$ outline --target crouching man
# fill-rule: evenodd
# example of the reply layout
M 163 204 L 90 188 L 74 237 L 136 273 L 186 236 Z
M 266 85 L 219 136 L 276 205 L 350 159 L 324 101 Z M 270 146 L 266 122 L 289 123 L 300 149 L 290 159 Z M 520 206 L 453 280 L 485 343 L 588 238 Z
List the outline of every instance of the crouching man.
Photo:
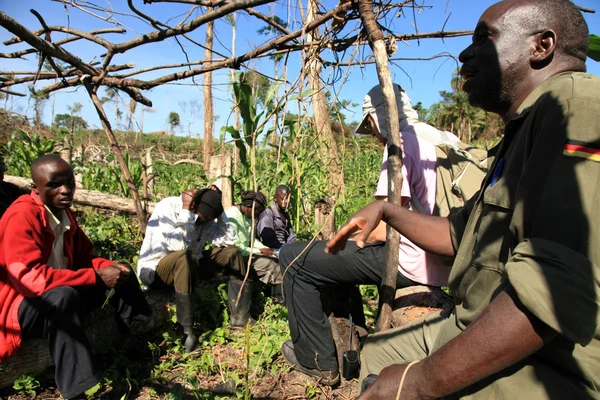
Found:
M 31 170 L 33 181 L 31 194 L 21 197 L 10 206 L 0 221 L 0 362 L 4 362 L 17 353 L 24 338 L 39 338 L 48 339 L 49 350 L 55 365 L 55 379 L 63 398 L 77 398 L 100 381 L 102 374 L 95 364 L 93 353 L 85 334 L 82 319 L 84 314 L 103 305 L 111 289 L 115 289 L 109 301 L 116 311 L 115 318 L 120 332 L 132 338 L 129 326 L 140 315 L 149 316 L 151 312 L 134 274 L 128 266 L 95 256 L 91 242 L 78 225 L 70 209 L 75 191 L 75 182 L 73 172 L 69 164 L 55 155 L 43 155 L 32 163 Z

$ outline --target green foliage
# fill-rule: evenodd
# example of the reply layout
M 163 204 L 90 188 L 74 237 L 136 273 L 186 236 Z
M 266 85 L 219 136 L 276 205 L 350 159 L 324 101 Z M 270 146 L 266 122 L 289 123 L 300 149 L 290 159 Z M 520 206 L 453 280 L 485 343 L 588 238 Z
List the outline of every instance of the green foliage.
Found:
M 34 397 L 36 396 L 36 389 L 40 389 L 40 383 L 33 377 L 29 375 L 24 374 L 17 378 L 14 382 L 13 387 L 18 393 L 29 396 Z
M 114 215 L 110 217 L 105 216 L 93 211 L 80 213 L 78 216 L 78 222 L 80 226 L 90 239 L 94 245 L 96 255 L 109 259 L 129 263 L 135 269 L 139 255 L 139 251 L 143 239 L 141 233 L 137 224 L 133 223 L 130 216 Z
M 170 112 L 168 118 L 168 122 L 171 130 L 171 134 L 175 133 L 174 132 L 174 128 L 180 126 L 180 117 L 178 113 L 176 112 Z
M 590 35 L 590 40 L 588 52 L 588 57 L 598 62 L 600 62 L 600 36 L 593 34 Z
M 187 164 L 171 165 L 161 162 L 153 163 L 154 172 L 157 177 L 154 183 L 154 194 L 160 198 L 179 195 L 186 190 L 195 187 L 204 187 L 208 185 L 208 181 L 203 168 L 197 165 Z
M 74 116 L 67 114 L 59 114 L 55 116 L 54 125 L 58 128 L 80 130 L 88 128 L 88 124 L 82 117 L 78 116 Z
M 119 165 L 115 162 L 110 162 L 114 160 L 112 155 L 106 158 L 107 164 L 93 163 L 86 163 L 82 170 L 82 179 L 84 187 L 89 190 L 96 190 L 125 197 L 132 197 Z M 141 189 L 143 180 L 143 167 L 140 160 L 132 157 L 126 151 L 123 155 L 123 157 L 131 174 L 133 183 L 136 188 Z
M 6 150 L 7 158 L 5 160 L 8 168 L 13 175 L 25 177 L 31 177 L 30 169 L 32 162 L 42 155 L 49 154 L 58 154 L 55 150 L 55 141 L 44 137 L 35 132 L 30 135 L 22 131 L 17 131 L 12 135 L 11 140 L 7 143 Z

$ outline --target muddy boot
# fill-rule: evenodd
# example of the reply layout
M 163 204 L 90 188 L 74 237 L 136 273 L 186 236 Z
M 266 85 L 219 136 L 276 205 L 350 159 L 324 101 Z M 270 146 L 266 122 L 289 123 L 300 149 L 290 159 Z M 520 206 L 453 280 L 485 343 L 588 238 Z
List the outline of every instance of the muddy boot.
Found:
M 233 328 L 244 328 L 249 321 L 253 325 L 256 321 L 250 317 L 250 309 L 252 302 L 252 290 L 253 282 L 249 279 L 245 282 L 247 283 L 242 286 L 243 281 L 235 278 L 230 278 L 228 285 L 228 303 L 230 314 L 230 321 Z M 236 302 L 240 289 L 242 292 L 236 307 Z
M 285 303 L 283 295 L 283 285 L 284 284 L 280 283 L 279 284 L 275 284 L 271 286 L 271 296 L 274 302 L 274 303 L 279 304 L 285 306 Z
M 176 305 L 176 313 L 179 324 L 183 327 L 183 331 L 186 336 L 184 344 L 184 348 L 187 353 L 195 351 L 201 347 L 196 336 L 193 332 L 193 314 L 192 295 L 177 292 L 175 293 Z

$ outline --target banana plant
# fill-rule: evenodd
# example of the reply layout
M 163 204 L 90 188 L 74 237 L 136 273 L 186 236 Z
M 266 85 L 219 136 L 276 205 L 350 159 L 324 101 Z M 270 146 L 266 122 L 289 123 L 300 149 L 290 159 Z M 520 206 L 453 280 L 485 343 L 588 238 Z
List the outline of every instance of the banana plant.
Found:
M 31 177 L 30 172 L 30 167 L 33 161 L 39 157 L 46 154 L 58 154 L 55 150 L 56 141 L 44 137 L 35 132 L 30 135 L 22 131 L 17 131 L 11 136 L 11 140 L 6 144 L 7 164 L 10 174 L 25 177 Z
M 245 189 L 249 189 L 254 186 L 252 175 L 256 168 L 256 150 L 258 139 L 263 133 L 269 131 L 266 127 L 271 114 L 281 108 L 282 104 L 272 106 L 272 101 L 279 88 L 279 84 L 273 84 L 268 88 L 264 103 L 266 107 L 259 111 L 257 103 L 250 84 L 244 79 L 244 73 L 241 72 L 236 74 L 232 83 L 234 96 L 237 105 L 239 109 L 242 120 L 242 132 L 232 126 L 224 127 L 225 132 L 229 133 L 234 140 L 235 144 L 239 151 L 239 155 L 241 166 L 240 170 L 242 179 L 234 183 L 238 188 Z
M 590 41 L 588 51 L 588 57 L 598 62 L 600 62 L 600 36 L 591 33 L 590 37 Z

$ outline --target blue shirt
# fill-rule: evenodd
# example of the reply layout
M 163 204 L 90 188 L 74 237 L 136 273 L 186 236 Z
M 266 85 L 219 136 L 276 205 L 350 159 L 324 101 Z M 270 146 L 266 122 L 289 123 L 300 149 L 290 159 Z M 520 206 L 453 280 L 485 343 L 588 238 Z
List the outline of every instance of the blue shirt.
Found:
M 278 249 L 287 244 L 296 240 L 296 235 L 292 228 L 289 215 L 286 211 L 282 211 L 276 203 L 274 203 L 259 216 L 259 221 L 256 227 L 256 233 L 262 243 L 270 248 Z

